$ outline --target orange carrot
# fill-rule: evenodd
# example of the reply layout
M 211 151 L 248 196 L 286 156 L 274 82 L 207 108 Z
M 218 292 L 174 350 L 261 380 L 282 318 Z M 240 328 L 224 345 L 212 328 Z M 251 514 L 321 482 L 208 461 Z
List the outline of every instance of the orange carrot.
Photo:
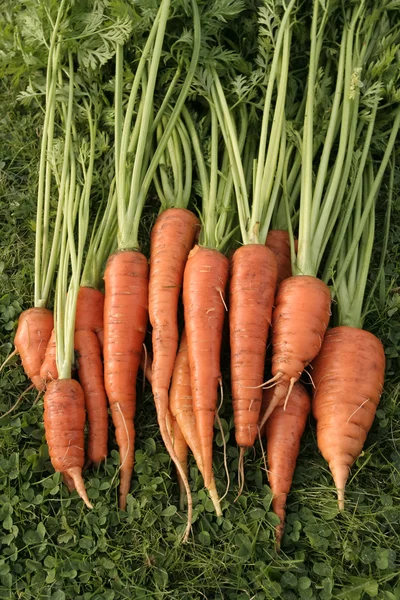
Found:
M 200 472 L 204 479 L 204 472 L 200 441 L 196 425 L 196 419 L 193 411 L 192 394 L 190 379 L 190 371 L 186 333 L 184 329 L 182 335 L 178 353 L 176 357 L 172 379 L 169 398 L 169 406 L 173 417 L 176 421 L 185 439 L 193 454 Z M 218 517 L 222 515 L 214 477 L 213 476 L 208 489 Z
M 16 351 L 20 354 L 23 367 L 26 374 L 39 391 L 43 391 L 45 386 L 40 374 L 40 370 L 45 357 L 46 349 L 54 326 L 53 313 L 49 310 L 45 308 L 34 307 L 25 311 L 20 315 L 17 330 L 14 341 Z
M 125 509 L 133 470 L 135 433 L 134 420 L 136 405 L 136 379 L 146 331 L 148 316 L 148 267 L 147 260 L 141 252 L 125 250 L 114 253 L 108 260 L 104 276 L 105 284 L 104 325 L 104 372 L 105 388 L 109 401 L 120 454 L 120 479 L 119 504 L 121 509 Z
M 56 343 L 55 330 L 53 329 L 49 340 L 46 349 L 44 359 L 41 366 L 40 371 L 40 376 L 43 382 L 48 382 L 58 378 L 58 373 L 56 361 Z
M 185 264 L 199 226 L 199 219 L 188 210 L 179 208 L 171 208 L 162 212 L 157 219 L 151 234 L 149 296 L 149 317 L 153 330 L 152 335 L 153 349 L 152 388 L 159 422 L 165 419 L 165 415 L 168 404 L 168 393 L 178 346 L 178 301 L 182 286 Z
M 338 494 L 339 509 L 344 510 L 344 490 L 351 466 L 361 452 L 368 433 L 372 425 L 383 388 L 385 368 L 385 356 L 382 344 L 374 335 L 364 330 L 347 326 L 340 326 L 330 329 L 326 334 L 320 353 L 313 363 L 313 379 L 316 387 L 312 404 L 314 416 L 317 422 L 317 441 L 319 449 L 329 465 Z
M 272 333 L 273 354 L 272 359 L 272 382 L 276 382 L 271 401 L 260 422 L 261 428 L 282 398 L 287 399 L 295 382 L 299 379 L 303 371 L 318 354 L 329 322 L 331 301 L 329 288 L 323 281 L 311 276 L 298 275 L 284 280 L 280 286 L 275 301 L 275 308 L 273 312 Z
M 204 472 L 204 484 L 208 489 L 212 482 L 212 460 L 213 428 L 217 403 L 217 389 L 221 378 L 220 367 L 220 355 L 225 308 L 224 301 L 224 295 L 227 282 L 229 265 L 226 257 L 218 251 L 201 246 L 195 246 L 189 255 L 184 274 L 183 296 L 185 323 L 187 337 L 193 401 L 193 409 L 196 419 L 196 424 L 201 446 Z
M 283 280 L 292 276 L 291 252 L 290 247 L 290 241 L 288 232 L 284 230 L 280 230 L 270 230 L 267 235 L 266 246 L 274 253 L 277 263 L 277 288 Z M 297 253 L 297 240 L 295 240 L 295 249 Z
M 84 435 L 85 413 L 84 397 L 82 389 L 77 381 L 70 379 L 58 379 L 48 383 L 44 399 L 44 423 L 46 440 L 48 445 L 51 462 L 55 470 L 66 474 L 66 481 L 70 483 L 72 479 L 78 493 L 88 507 L 93 508 L 87 496 L 82 476 L 82 470 L 84 462 Z
M 274 253 L 262 244 L 248 244 L 237 249 L 231 260 L 230 303 L 229 319 L 230 331 L 232 400 L 234 416 L 236 442 L 241 447 L 251 447 L 256 439 L 262 396 L 262 387 L 268 332 L 270 326 L 277 279 L 277 265 Z
M 173 446 L 174 450 L 184 472 L 186 477 L 188 478 L 188 446 L 176 419 L 172 416 L 172 436 Z M 185 485 L 178 471 L 177 470 L 177 475 L 180 492 L 180 509 L 184 510 L 186 495 L 186 490 Z
M 86 410 L 87 411 L 89 426 L 89 433 L 87 451 L 87 458 L 90 463 L 97 464 L 106 459 L 108 452 L 107 446 L 108 436 L 108 408 L 107 399 L 104 387 L 103 370 L 103 366 L 100 353 L 100 346 L 96 335 L 93 331 L 85 330 L 75 331 L 75 350 L 78 354 L 77 358 L 79 379 L 84 393 Z
M 104 338 L 103 333 L 104 294 L 100 290 L 86 286 L 81 286 L 78 293 L 75 324 L 75 331 L 84 330 L 89 330 L 94 332 L 97 335 L 102 351 Z
M 310 399 L 304 386 L 298 382 L 293 387 L 286 410 L 284 408 L 284 399 L 281 400 L 272 413 L 265 426 L 265 431 L 267 442 L 268 480 L 273 494 L 272 507 L 274 511 L 280 519 L 280 523 L 276 528 L 276 544 L 279 549 L 283 534 L 286 511 L 285 509 L 287 497 L 290 490 L 297 459 L 300 449 L 300 443 L 305 427 L 310 408 Z M 267 403 L 271 400 L 273 393 L 273 388 L 264 391 L 264 397 Z

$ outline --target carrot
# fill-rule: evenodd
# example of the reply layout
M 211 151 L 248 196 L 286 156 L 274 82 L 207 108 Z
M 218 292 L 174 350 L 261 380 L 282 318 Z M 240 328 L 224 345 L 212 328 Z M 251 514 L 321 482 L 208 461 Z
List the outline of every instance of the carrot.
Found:
M 230 302 L 229 320 L 230 330 L 232 399 L 234 417 L 236 442 L 241 447 L 251 447 L 256 439 L 262 396 L 262 387 L 267 340 L 271 319 L 276 286 L 277 266 L 273 252 L 262 244 L 250 244 L 240 247 L 234 254 L 231 261 Z
M 176 455 L 184 472 L 186 477 L 188 478 L 188 446 L 176 419 L 172 417 L 172 435 L 173 447 Z M 186 494 L 186 490 L 185 485 L 180 475 L 179 471 L 177 471 L 178 482 L 180 491 L 180 509 L 184 510 Z
M 274 253 L 277 263 L 277 288 L 283 280 L 292 276 L 291 252 L 289 234 L 286 230 L 273 229 L 268 232 L 266 242 L 266 246 Z M 297 241 L 295 241 L 295 249 L 297 252 Z
M 48 445 L 51 462 L 55 470 L 66 475 L 67 483 L 72 479 L 79 495 L 83 500 L 88 508 L 92 508 L 86 492 L 82 476 L 82 470 L 84 462 L 84 435 L 85 413 L 84 397 L 82 389 L 77 381 L 70 379 L 58 379 L 48 383 L 44 399 L 44 421 L 46 441 Z
M 97 337 L 102 351 L 103 345 L 104 340 L 103 329 L 104 295 L 100 290 L 93 287 L 85 286 L 81 286 L 78 293 L 76 312 L 75 329 L 76 331 L 85 330 L 93 331 Z
M 276 528 L 276 544 L 279 549 L 282 540 L 286 510 L 285 511 L 287 497 L 290 490 L 297 459 L 300 449 L 300 443 L 305 427 L 310 408 L 310 401 L 308 393 L 303 385 L 298 382 L 293 386 L 286 411 L 284 407 L 284 400 L 283 398 L 272 413 L 265 426 L 265 433 L 267 441 L 268 478 L 273 495 L 272 508 L 281 521 Z M 273 395 L 273 388 L 264 391 L 264 399 L 268 403 Z
M 204 479 L 204 472 L 202 455 L 200 441 L 196 425 L 196 419 L 193 411 L 192 394 L 190 379 L 190 372 L 186 331 L 184 330 L 182 335 L 178 353 L 176 357 L 173 373 L 169 397 L 169 408 L 193 454 L 200 472 Z M 221 516 L 222 514 L 214 477 L 213 476 L 211 482 L 208 488 L 210 496 L 214 505 L 217 516 Z
M 221 378 L 220 365 L 220 355 L 225 308 L 224 301 L 224 295 L 228 277 L 228 259 L 218 251 L 197 245 L 189 254 L 184 273 L 183 296 L 185 323 L 187 338 L 193 400 L 193 409 L 196 420 L 196 425 L 200 441 L 204 473 L 204 481 L 206 488 L 210 487 L 213 479 L 212 470 L 212 458 L 213 428 L 217 403 L 217 389 Z
M 289 397 L 294 384 L 300 377 L 303 371 L 317 355 L 320 350 L 329 321 L 331 300 L 329 288 L 325 283 L 315 277 L 298 275 L 284 280 L 280 286 L 275 301 L 275 308 L 273 312 L 272 333 L 273 354 L 272 359 L 272 381 L 276 383 L 271 401 L 260 422 L 260 428 L 264 424 L 280 401 Z
M 18 326 L 14 341 L 16 351 L 20 354 L 23 367 L 26 374 L 39 391 L 43 391 L 45 386 L 42 378 L 40 374 L 40 370 L 45 357 L 46 350 L 54 325 L 53 313 L 45 308 L 35 307 L 22 312 L 19 318 Z
M 78 371 L 79 379 L 84 393 L 86 410 L 88 415 L 89 429 L 87 452 L 87 461 L 97 464 L 106 459 L 108 452 L 107 444 L 108 438 L 108 408 L 107 399 L 104 387 L 103 370 L 103 366 L 100 353 L 100 346 L 96 335 L 93 331 L 85 330 L 75 331 L 74 344 L 77 355 Z
M 116 438 L 120 453 L 120 479 L 119 504 L 121 509 L 125 509 L 133 469 L 135 432 L 134 427 L 134 420 L 136 405 L 136 380 L 148 319 L 148 266 L 146 257 L 139 252 L 126 250 L 114 253 L 108 260 L 104 276 L 105 284 L 104 323 L 104 381 L 116 434 Z
M 41 366 L 40 371 L 40 375 L 42 382 L 46 383 L 55 379 L 58 379 L 58 373 L 56 361 L 56 343 L 55 330 L 53 329 L 49 340 L 46 349 L 44 359 Z
M 319 449 L 329 465 L 338 494 L 339 509 L 344 510 L 344 490 L 351 466 L 361 452 L 368 433 L 372 425 L 383 388 L 385 367 L 385 356 L 382 344 L 373 334 L 355 327 L 341 326 L 330 329 L 326 335 L 320 353 L 313 363 L 313 379 L 316 387 L 312 404 L 313 414 L 317 422 L 317 441 Z

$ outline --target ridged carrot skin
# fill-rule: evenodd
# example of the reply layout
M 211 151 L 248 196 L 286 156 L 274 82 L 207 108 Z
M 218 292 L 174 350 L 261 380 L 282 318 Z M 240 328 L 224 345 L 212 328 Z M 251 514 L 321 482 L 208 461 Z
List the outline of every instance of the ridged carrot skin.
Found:
M 229 304 L 229 315 L 231 358 L 231 375 L 232 397 L 236 441 L 239 446 L 250 447 L 254 444 L 257 434 L 262 395 L 261 385 L 264 380 L 264 370 L 267 340 L 270 327 L 277 280 L 277 265 L 275 257 L 270 249 L 260 244 L 252 244 L 237 248 L 231 259 L 231 270 Z
M 18 327 L 15 335 L 14 342 L 15 347 L 21 358 L 23 368 L 27 376 L 39 391 L 43 391 L 45 387 L 44 383 L 40 375 L 40 370 L 45 357 L 46 350 L 54 325 L 53 313 L 49 310 L 45 308 L 34 307 L 21 313 L 18 323 Z
M 135 437 L 134 420 L 136 405 L 136 381 L 148 319 L 148 265 L 146 257 L 139 252 L 126 250 L 115 253 L 108 260 L 104 275 L 105 285 L 104 320 L 104 375 L 105 387 L 111 410 L 121 462 L 120 475 L 119 506 L 123 511 L 126 507 L 126 498 L 129 491 L 134 461 L 134 447 Z
M 48 382 L 58 378 L 58 372 L 56 360 L 56 343 L 55 330 L 53 329 L 49 340 L 47 345 L 43 362 L 40 369 L 40 376 L 43 382 Z
M 228 259 L 218 251 L 196 245 L 190 253 L 186 265 L 184 274 L 183 297 L 185 323 L 188 347 L 193 403 L 197 429 L 201 444 L 204 472 L 204 484 L 208 489 L 212 481 L 212 462 L 213 428 L 217 403 L 219 382 L 221 377 L 220 368 L 220 356 L 224 318 L 225 314 L 224 297 L 228 276 L 229 266 Z
M 73 480 L 76 490 L 88 507 L 93 508 L 87 496 L 82 476 L 82 470 L 84 463 L 84 442 L 85 408 L 83 391 L 79 383 L 72 379 L 57 379 L 48 383 L 44 399 L 44 424 L 46 440 L 48 445 L 51 462 L 55 470 L 66 474 L 67 483 Z
M 276 295 L 272 321 L 272 374 L 277 383 L 274 387 L 273 397 L 268 408 L 261 421 L 260 426 L 265 422 L 282 398 L 286 398 L 291 386 L 299 379 L 303 371 L 319 353 L 331 314 L 330 310 L 331 300 L 329 288 L 324 282 L 314 277 L 298 275 L 283 280 Z
M 298 381 L 293 387 L 286 409 L 284 409 L 284 400 L 283 398 L 272 413 L 265 426 L 265 433 L 267 441 L 268 479 L 273 494 L 272 507 L 274 511 L 280 519 L 280 523 L 276 528 L 276 544 L 279 549 L 283 534 L 286 511 L 286 502 L 291 486 L 298 456 L 300 451 L 300 443 L 311 407 L 310 399 L 305 387 Z M 273 388 L 263 391 L 267 405 L 273 394 Z
M 193 410 L 189 360 L 186 333 L 184 329 L 175 362 L 169 397 L 169 407 L 173 418 L 177 423 L 186 441 L 192 452 L 199 470 L 204 479 L 204 472 L 200 441 L 196 425 L 196 419 Z M 217 516 L 221 516 L 222 514 L 214 477 L 213 476 L 210 485 L 208 489 L 216 511 Z
M 284 230 L 270 230 L 267 235 L 266 241 L 266 245 L 273 253 L 277 262 L 277 288 L 283 280 L 292 276 L 291 252 L 290 247 L 290 241 L 288 232 Z
M 317 444 L 331 471 L 338 494 L 339 509 L 344 510 L 344 491 L 351 466 L 360 454 L 373 421 L 383 388 L 385 369 L 385 356 L 382 344 L 373 334 L 364 330 L 346 326 L 331 328 L 326 334 L 320 353 L 313 363 L 313 379 L 316 387 L 312 404 L 313 413 L 317 423 Z
M 162 212 L 157 219 L 151 233 L 149 291 L 149 319 L 153 328 L 152 337 L 153 355 L 152 378 L 152 387 L 156 405 L 161 404 L 166 407 L 168 403 L 168 393 L 178 347 L 178 302 L 182 287 L 184 269 L 189 253 L 193 246 L 196 233 L 199 228 L 199 220 L 192 212 L 181 208 L 171 208 Z
M 93 331 L 85 330 L 75 331 L 75 349 L 77 356 L 78 376 L 84 393 L 85 403 L 89 425 L 89 430 L 87 450 L 87 458 L 89 462 L 97 464 L 105 460 L 108 454 L 108 405 L 104 385 L 103 365 L 100 352 L 100 346 L 96 335 Z

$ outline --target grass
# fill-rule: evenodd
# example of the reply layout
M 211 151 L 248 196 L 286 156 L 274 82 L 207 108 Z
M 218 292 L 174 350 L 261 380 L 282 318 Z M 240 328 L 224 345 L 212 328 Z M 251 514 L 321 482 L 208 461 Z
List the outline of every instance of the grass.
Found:
M 400 265 L 400 196 L 396 194 L 384 288 L 379 291 L 367 324 L 384 342 L 388 360 L 385 391 L 365 448 L 353 468 L 346 495 L 346 511 L 338 515 L 335 493 L 329 471 L 316 446 L 314 422 L 311 418 L 304 438 L 288 506 L 287 523 L 281 554 L 274 553 L 273 535 L 276 518 L 270 508 L 271 497 L 259 449 L 246 455 L 246 487 L 242 496 L 234 503 L 237 481 L 233 476 L 230 491 L 223 503 L 224 517 L 216 518 L 193 461 L 189 469 L 195 508 L 191 542 L 184 546 L 178 543 L 186 518 L 178 509 L 178 490 L 175 474 L 159 436 L 150 388 L 139 394 L 136 424 L 137 431 L 135 471 L 126 513 L 117 510 L 118 458 L 111 429 L 111 453 L 106 464 L 84 475 L 93 510 L 89 512 L 74 492 L 71 497 L 51 467 L 44 438 L 41 400 L 29 392 L 15 412 L 0 421 L 0 598 L 32 600 L 117 600 L 127 598 L 235 600 L 362 599 L 400 600 L 400 419 L 399 396 L 400 300 L 396 280 Z M 29 110 L 16 104 L 15 97 L 4 83 L 0 85 L 0 146 L 2 150 L 0 169 L 0 361 L 10 352 L 18 314 L 30 305 L 32 296 L 35 198 L 40 119 L 33 121 Z M 28 384 L 17 359 L 12 360 L 0 377 L 0 413 L 7 411 Z M 231 473 L 237 472 L 238 452 L 234 442 L 230 397 L 226 398 L 221 414 L 228 443 L 228 460 Z M 222 494 L 225 486 L 221 435 L 216 431 L 216 472 L 218 488 Z M 153 214 L 146 213 L 142 235 L 145 240 Z M 224 375 L 227 381 L 227 358 L 224 354 Z M 382 188 L 381 201 L 385 199 L 386 188 Z

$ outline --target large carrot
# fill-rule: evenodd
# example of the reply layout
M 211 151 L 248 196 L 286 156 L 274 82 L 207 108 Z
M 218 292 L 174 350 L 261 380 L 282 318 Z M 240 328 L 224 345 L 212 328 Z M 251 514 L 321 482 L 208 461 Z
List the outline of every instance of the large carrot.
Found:
M 148 264 L 144 255 L 135 251 L 123 251 L 113 254 L 108 260 L 104 276 L 105 284 L 104 325 L 104 377 L 105 387 L 111 410 L 121 462 L 120 469 L 121 475 L 119 497 L 120 508 L 125 509 L 133 469 L 135 433 L 133 421 L 136 407 L 136 380 L 148 319 Z
M 293 386 L 286 411 L 284 407 L 284 398 L 275 408 L 265 425 L 265 433 L 267 441 L 268 478 L 273 495 L 272 508 L 280 519 L 280 523 L 276 528 L 276 544 L 279 549 L 283 534 L 286 511 L 286 502 L 291 486 L 297 459 L 300 449 L 300 443 L 305 427 L 310 408 L 310 398 L 304 386 L 298 382 Z M 273 388 L 264 391 L 264 398 L 267 405 L 273 394 Z
M 87 496 L 82 476 L 82 470 L 85 458 L 84 445 L 85 405 L 83 391 L 77 381 L 66 378 L 48 382 L 44 400 L 44 422 L 46 439 L 49 449 L 50 458 L 54 469 L 66 475 L 66 480 L 70 485 L 72 480 L 78 493 L 88 507 L 93 508 Z
M 200 472 L 204 479 L 204 472 L 201 445 L 196 425 L 196 420 L 193 408 L 188 349 L 185 329 L 182 334 L 178 353 L 176 357 L 173 373 L 169 397 L 169 408 L 181 431 L 183 436 L 191 450 L 195 459 Z M 213 476 L 211 482 L 208 488 L 210 496 L 213 502 L 217 516 L 221 516 L 222 514 L 214 477 Z

